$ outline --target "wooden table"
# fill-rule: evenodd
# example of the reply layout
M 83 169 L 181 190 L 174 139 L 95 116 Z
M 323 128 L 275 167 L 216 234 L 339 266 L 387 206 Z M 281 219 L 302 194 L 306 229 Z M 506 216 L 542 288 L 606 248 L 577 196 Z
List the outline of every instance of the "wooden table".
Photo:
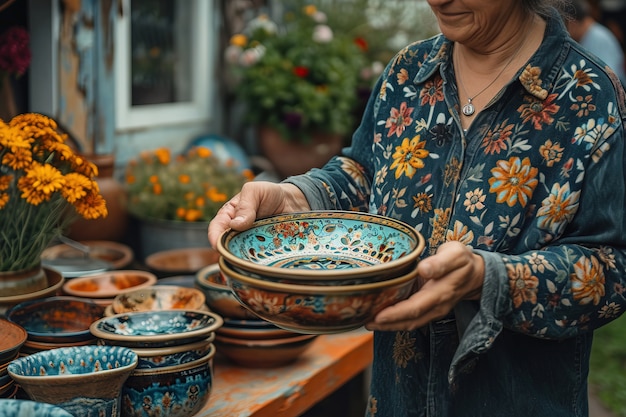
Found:
M 253 369 L 237 366 L 220 357 L 216 356 L 214 364 L 214 385 L 208 403 L 196 417 L 297 417 L 366 369 L 371 363 L 373 354 L 372 345 L 372 333 L 364 330 L 357 330 L 351 332 L 319 336 L 295 363 L 290 365 L 271 369 Z

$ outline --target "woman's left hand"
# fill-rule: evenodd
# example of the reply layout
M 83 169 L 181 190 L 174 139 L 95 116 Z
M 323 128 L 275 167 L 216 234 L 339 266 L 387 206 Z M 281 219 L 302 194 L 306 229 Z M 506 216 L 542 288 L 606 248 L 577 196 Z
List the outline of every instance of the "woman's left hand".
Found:
M 368 330 L 388 331 L 413 330 L 421 327 L 432 321 L 445 317 L 455 306 L 460 300 L 479 299 L 484 279 L 484 261 L 482 257 L 472 252 L 470 248 L 457 241 L 442 244 L 434 255 L 422 259 L 417 266 L 418 271 L 419 289 L 407 299 L 385 309 L 378 313 L 374 320 L 365 326 Z

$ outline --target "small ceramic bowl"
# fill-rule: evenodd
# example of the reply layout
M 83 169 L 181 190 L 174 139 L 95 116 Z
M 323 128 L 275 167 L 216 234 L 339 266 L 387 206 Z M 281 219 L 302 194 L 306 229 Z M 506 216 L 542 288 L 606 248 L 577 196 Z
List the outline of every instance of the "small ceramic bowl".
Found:
M 109 263 L 112 269 L 122 269 L 126 267 L 133 261 L 134 257 L 133 251 L 129 246 L 116 242 L 112 241 L 91 240 L 78 242 L 89 248 L 89 257 L 101 260 Z M 70 260 L 78 258 L 83 258 L 85 254 L 77 249 L 65 244 L 59 244 L 48 248 L 44 250 L 41 256 L 42 260 Z
M 275 339 L 262 339 L 258 340 L 233 338 L 217 334 L 214 342 L 218 352 L 236 364 L 250 368 L 272 368 L 287 365 L 297 360 L 299 356 L 308 349 L 318 335 L 299 334 Z
M 194 248 L 185 248 L 165 250 L 154 253 L 146 257 L 145 264 L 159 276 L 194 274 L 202 268 L 208 265 L 216 263 L 219 257 L 219 253 L 215 249 L 207 247 L 196 247 Z
M 282 214 L 255 221 L 251 227 L 245 231 L 226 230 L 218 241 L 217 250 L 227 262 L 238 269 L 261 276 L 265 279 L 283 279 L 305 281 L 369 279 L 375 281 L 406 274 L 419 259 L 425 247 L 425 240 L 417 230 L 404 222 L 378 215 L 347 211 L 314 211 L 303 213 Z
M 48 282 L 47 287 L 41 290 L 25 294 L 12 296 L 0 296 L 0 315 L 4 315 L 9 308 L 22 302 L 43 298 L 56 295 L 65 283 L 65 279 L 60 271 L 48 267 L 44 267 Z
M 145 410 L 150 409 L 150 415 L 165 417 L 191 417 L 197 415 L 208 401 L 213 387 L 213 358 L 216 351 L 215 346 L 211 344 L 211 349 L 205 356 L 197 360 L 180 365 L 146 369 L 135 370 L 124 384 L 122 391 L 122 416 L 141 416 L 146 415 Z
M 3 366 L 15 358 L 18 354 L 20 349 L 26 341 L 28 337 L 28 333 L 23 327 L 4 318 L 0 318 L 0 370 L 3 369 Z
M 157 311 L 132 312 L 119 314 L 103 318 L 93 323 L 90 327 L 92 334 L 107 344 L 113 344 L 137 348 L 150 348 L 179 345 L 189 343 L 207 338 L 224 323 L 222 317 L 213 312 L 194 310 L 163 310 Z
M 212 344 L 217 334 L 213 333 L 207 338 L 199 341 L 181 345 L 158 348 L 132 348 L 137 354 L 139 358 L 137 370 L 144 369 L 149 369 L 160 368 L 170 366 L 180 365 L 200 359 L 209 353 Z
M 102 299 L 113 298 L 120 294 L 130 292 L 142 288 L 150 287 L 157 282 L 157 276 L 150 272 L 139 270 L 117 270 L 115 271 L 109 271 L 87 276 L 79 277 L 70 279 L 63 287 L 63 291 L 68 295 L 87 298 Z
M 284 329 L 302 333 L 316 334 L 335 333 L 357 329 L 365 324 L 383 309 L 407 298 L 411 293 L 417 277 L 417 269 L 413 268 L 410 273 L 383 281 L 357 285 L 336 286 L 320 285 L 321 286 L 287 284 L 257 279 L 239 273 L 230 269 L 222 258 L 219 262 L 222 273 L 226 276 L 228 283 L 238 300 L 258 316 Z
M 28 333 L 28 341 L 58 343 L 75 342 L 94 339 L 89 329 L 90 325 L 97 320 L 103 317 L 104 307 L 97 305 L 88 299 L 66 296 L 57 296 L 24 302 L 10 308 L 6 313 L 7 319 L 23 327 Z
M 220 271 L 219 265 L 217 263 L 203 268 L 196 274 L 195 287 L 202 291 L 205 297 L 205 304 L 212 310 L 219 314 L 224 318 L 237 318 L 241 319 L 252 318 L 257 318 L 257 316 L 251 312 L 239 302 L 230 289 Z
M 259 340 L 268 339 L 276 339 L 286 337 L 291 337 L 298 334 L 292 331 L 283 329 L 263 319 L 236 319 L 224 318 L 224 324 L 216 332 L 217 334 L 231 338 Z
M 184 287 L 189 288 L 195 288 L 195 280 L 196 278 L 195 273 L 191 275 L 178 275 L 170 276 L 158 279 L 158 285 L 172 285 Z
M 117 314 L 134 311 L 148 311 L 174 309 L 201 310 L 205 305 L 205 295 L 198 289 L 164 285 L 153 285 L 153 286 L 132 291 L 116 296 L 111 305 L 113 312 Z
M 137 354 L 130 349 L 118 346 L 104 346 L 88 345 L 84 346 L 61 348 L 43 351 L 14 360 L 8 367 L 9 374 L 26 393 L 31 400 L 57 405 L 77 417 L 84 417 L 96 415 L 115 416 L 120 408 L 120 397 L 122 386 L 138 363 Z
M 74 417 L 69 412 L 64 409 L 51 404 L 28 400 L 6 399 L 0 399 L 0 417 L 26 417 L 30 416 L 37 417 Z

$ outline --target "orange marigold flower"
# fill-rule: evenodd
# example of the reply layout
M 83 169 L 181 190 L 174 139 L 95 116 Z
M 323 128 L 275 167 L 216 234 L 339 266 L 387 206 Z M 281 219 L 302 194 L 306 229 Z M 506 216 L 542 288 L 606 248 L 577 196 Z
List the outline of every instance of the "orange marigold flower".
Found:
M 168 165 L 171 159 L 171 154 L 169 149 L 167 148 L 160 148 L 154 151 L 154 153 L 157 159 L 162 165 Z
M 178 179 L 181 184 L 189 184 L 191 179 L 189 175 L 187 174 L 180 174 L 178 178 Z
M 185 221 L 193 222 L 198 220 L 202 218 L 202 211 L 194 209 L 188 209 L 185 216 Z

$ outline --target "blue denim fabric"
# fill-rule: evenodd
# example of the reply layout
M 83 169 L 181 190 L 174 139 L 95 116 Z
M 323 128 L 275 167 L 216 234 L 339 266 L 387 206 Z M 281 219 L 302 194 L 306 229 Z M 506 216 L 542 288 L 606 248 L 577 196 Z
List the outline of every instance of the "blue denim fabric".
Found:
M 624 91 L 614 74 L 571 39 L 555 10 L 547 20 L 543 43 L 513 80 L 476 117 L 468 131 L 463 133 L 459 118 L 459 102 L 451 58 L 454 45 L 441 35 L 407 46 L 389 64 L 374 90 L 352 144 L 323 168 L 286 180 L 303 190 L 312 209 L 338 209 L 367 211 L 397 218 L 415 226 L 427 239 L 426 257 L 445 241 L 458 239 L 485 259 L 485 279 L 480 302 L 462 302 L 448 317 L 415 332 L 376 332 L 371 391 L 366 413 L 370 417 L 500 417 L 525 417 L 586 416 L 588 363 L 593 330 L 619 317 L 626 306 L 626 152 L 624 147 L 626 104 Z M 503 185 L 498 175 L 520 174 Z

